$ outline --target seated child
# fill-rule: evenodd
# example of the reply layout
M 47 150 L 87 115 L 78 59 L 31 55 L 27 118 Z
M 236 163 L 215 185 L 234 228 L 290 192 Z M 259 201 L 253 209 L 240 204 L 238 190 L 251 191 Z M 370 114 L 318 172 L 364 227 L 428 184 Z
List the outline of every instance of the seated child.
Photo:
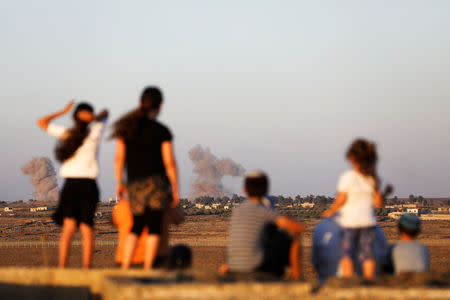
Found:
M 411 214 L 403 214 L 398 222 L 398 226 L 400 237 L 400 241 L 394 245 L 392 252 L 392 258 L 394 269 L 396 274 L 402 273 L 425 272 L 429 270 L 429 255 L 427 247 L 416 240 L 417 237 L 420 231 L 420 220 L 418 216 Z
M 231 218 L 227 251 L 227 264 L 221 267 L 220 271 L 223 275 L 228 272 L 237 273 L 245 273 L 260 272 L 267 273 L 280 277 L 284 275 L 286 267 L 290 265 L 291 276 L 296 279 L 300 278 L 299 253 L 299 235 L 304 229 L 303 225 L 289 218 L 279 215 L 279 213 L 272 209 L 267 207 L 262 203 L 264 195 L 268 192 L 269 181 L 266 175 L 260 172 L 252 172 L 245 180 L 245 192 L 248 196 L 248 200 L 233 209 Z M 283 228 L 286 232 L 278 230 Z

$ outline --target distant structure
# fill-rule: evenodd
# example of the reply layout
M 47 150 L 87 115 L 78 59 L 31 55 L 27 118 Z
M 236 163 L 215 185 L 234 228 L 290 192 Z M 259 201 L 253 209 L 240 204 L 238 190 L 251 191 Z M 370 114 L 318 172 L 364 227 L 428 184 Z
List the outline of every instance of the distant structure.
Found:
M 4 212 L 13 212 L 13 208 L 7 207 L 5 207 L 4 210 Z
M 30 212 L 40 212 L 47 211 L 48 209 L 48 207 L 44 206 L 42 207 L 40 207 L 30 208 Z

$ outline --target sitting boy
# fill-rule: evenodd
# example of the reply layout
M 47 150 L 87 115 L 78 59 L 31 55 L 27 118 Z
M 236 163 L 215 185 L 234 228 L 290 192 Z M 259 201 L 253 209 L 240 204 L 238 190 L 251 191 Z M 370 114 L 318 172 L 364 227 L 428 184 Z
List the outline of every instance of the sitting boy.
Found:
M 280 215 L 275 211 L 263 205 L 262 202 L 264 196 L 268 191 L 269 181 L 266 175 L 260 172 L 252 172 L 245 180 L 245 192 L 248 196 L 248 200 L 233 209 L 230 225 L 228 248 L 227 249 L 227 259 L 228 263 L 220 268 L 220 273 L 224 274 L 229 272 L 234 273 L 248 273 L 257 272 L 268 273 L 275 276 L 280 277 L 284 275 L 286 267 L 290 265 L 290 271 L 292 278 L 296 279 L 300 278 L 299 253 L 300 244 L 299 235 L 304 229 L 303 225 L 289 218 Z M 287 231 L 290 235 L 285 232 L 280 229 Z
M 395 244 L 392 251 L 392 258 L 394 269 L 396 274 L 404 273 L 425 272 L 429 270 L 429 255 L 427 247 L 416 240 L 417 236 L 420 231 L 420 220 L 417 215 L 409 214 L 403 214 L 398 223 L 398 227 L 401 241 Z

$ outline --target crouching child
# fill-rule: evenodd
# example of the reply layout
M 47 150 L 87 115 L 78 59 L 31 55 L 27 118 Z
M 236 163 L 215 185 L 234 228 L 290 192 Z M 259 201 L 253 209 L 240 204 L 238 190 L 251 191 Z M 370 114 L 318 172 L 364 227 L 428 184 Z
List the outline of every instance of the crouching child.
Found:
M 281 215 L 276 211 L 263 205 L 262 201 L 269 189 L 269 179 L 263 172 L 252 172 L 246 177 L 244 191 L 249 199 L 233 209 L 230 225 L 227 252 L 227 263 L 219 269 L 220 274 L 233 273 L 266 273 L 280 278 L 286 275 L 287 268 L 291 277 L 298 280 L 301 276 L 300 258 L 300 234 L 304 229 L 303 225 L 287 217 Z

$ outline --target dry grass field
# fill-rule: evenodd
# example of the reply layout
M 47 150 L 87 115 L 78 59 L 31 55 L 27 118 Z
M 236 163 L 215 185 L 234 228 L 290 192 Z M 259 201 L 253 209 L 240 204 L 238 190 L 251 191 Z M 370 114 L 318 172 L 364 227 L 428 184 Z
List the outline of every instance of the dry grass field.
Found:
M 57 262 L 57 247 L 28 248 L 13 246 L 16 241 L 31 241 L 37 245 L 44 237 L 46 241 L 57 241 L 60 230 L 50 219 L 50 212 L 32 216 L 0 216 L 0 266 L 37 266 L 44 265 L 55 266 Z M 224 262 L 227 234 L 228 218 L 219 216 L 191 216 L 186 218 L 186 222 L 179 226 L 171 226 L 171 240 L 172 244 L 183 243 L 190 245 L 193 250 L 193 267 L 215 271 Z M 450 221 L 425 221 L 420 239 L 430 248 L 432 270 L 439 272 L 450 272 Z M 100 210 L 104 215 L 96 220 L 96 241 L 115 241 L 117 234 L 117 229 L 111 224 L 110 212 L 111 208 L 105 205 Z M 310 249 L 312 230 L 319 220 L 315 219 L 304 220 L 307 229 L 303 237 L 304 249 L 304 261 L 305 275 L 308 280 L 315 275 L 310 261 Z M 111 246 L 97 246 L 93 258 L 93 268 L 99 268 L 115 267 L 114 258 L 115 248 Z M 397 239 L 396 223 L 392 221 L 383 221 L 379 224 L 384 228 L 387 238 L 392 242 Z M 69 267 L 79 267 L 81 263 L 81 247 L 73 247 L 69 263 Z M 74 239 L 80 239 L 79 232 Z

